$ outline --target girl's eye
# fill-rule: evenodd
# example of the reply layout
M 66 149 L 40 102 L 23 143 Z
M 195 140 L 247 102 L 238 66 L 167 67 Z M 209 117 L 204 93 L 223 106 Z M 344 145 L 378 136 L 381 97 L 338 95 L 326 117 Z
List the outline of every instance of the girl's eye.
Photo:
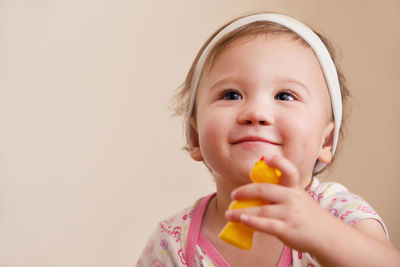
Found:
M 283 101 L 292 101 L 297 99 L 296 95 L 293 93 L 289 91 L 282 91 L 284 92 L 279 92 L 275 97 L 276 100 Z
M 222 93 L 221 98 L 225 100 L 241 100 L 243 98 L 241 94 L 239 92 L 232 90 L 227 90 Z

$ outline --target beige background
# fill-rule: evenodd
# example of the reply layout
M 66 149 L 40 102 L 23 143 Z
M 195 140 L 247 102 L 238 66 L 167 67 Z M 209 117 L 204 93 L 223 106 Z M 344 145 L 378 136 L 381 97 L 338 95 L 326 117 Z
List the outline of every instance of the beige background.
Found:
M 266 10 L 291 14 L 326 34 L 340 49 L 343 55 L 340 60 L 354 97 L 347 141 L 335 167 L 328 173 L 329 179 L 341 182 L 368 200 L 382 216 L 388 227 L 393 243 L 400 248 L 399 186 L 400 110 L 400 52 L 400 1 L 331 1 L 309 0 L 242 1 L 186 0 L 155 1 L 43 0 L 0 0 L 0 266 L 133 266 L 149 235 L 158 221 L 192 203 L 195 199 L 214 191 L 212 179 L 202 165 L 194 162 L 181 150 L 183 138 L 180 118 L 172 118 L 167 111 L 168 102 L 176 87 L 182 82 L 197 51 L 212 32 L 228 20 L 251 11 Z

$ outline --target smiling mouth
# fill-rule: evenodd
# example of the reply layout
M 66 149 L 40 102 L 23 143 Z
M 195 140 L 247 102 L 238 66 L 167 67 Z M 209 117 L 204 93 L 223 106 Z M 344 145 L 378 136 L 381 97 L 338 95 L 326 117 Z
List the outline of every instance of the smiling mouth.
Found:
M 279 145 L 279 143 L 274 142 L 270 140 L 259 137 L 247 137 L 240 139 L 236 141 L 232 142 L 232 144 L 236 144 L 249 143 L 249 144 L 254 143 L 264 143 L 276 145 Z

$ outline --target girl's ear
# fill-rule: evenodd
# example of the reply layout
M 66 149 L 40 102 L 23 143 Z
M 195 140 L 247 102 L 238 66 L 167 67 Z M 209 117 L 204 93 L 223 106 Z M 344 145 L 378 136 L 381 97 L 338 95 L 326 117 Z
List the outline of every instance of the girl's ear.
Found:
M 322 162 L 327 164 L 331 162 L 333 157 L 332 152 L 333 141 L 334 131 L 334 122 L 332 121 L 330 122 L 329 122 L 324 132 L 322 147 L 321 146 L 320 152 L 318 156 L 318 160 Z
M 193 159 L 197 161 L 203 161 L 203 156 L 202 156 L 199 144 L 198 131 L 196 120 L 192 117 L 190 120 L 191 129 L 190 133 L 189 148 L 189 153 L 192 158 Z

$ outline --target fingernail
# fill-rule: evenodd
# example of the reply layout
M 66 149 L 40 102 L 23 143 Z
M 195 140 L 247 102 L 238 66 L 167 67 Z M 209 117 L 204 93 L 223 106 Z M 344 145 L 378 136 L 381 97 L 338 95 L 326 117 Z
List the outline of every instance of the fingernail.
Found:
M 229 218 L 232 216 L 232 211 L 231 210 L 227 210 L 225 213 L 225 216 Z
M 244 222 L 248 221 L 249 217 L 247 215 L 243 214 L 240 215 L 240 220 L 242 221 L 246 221 Z

